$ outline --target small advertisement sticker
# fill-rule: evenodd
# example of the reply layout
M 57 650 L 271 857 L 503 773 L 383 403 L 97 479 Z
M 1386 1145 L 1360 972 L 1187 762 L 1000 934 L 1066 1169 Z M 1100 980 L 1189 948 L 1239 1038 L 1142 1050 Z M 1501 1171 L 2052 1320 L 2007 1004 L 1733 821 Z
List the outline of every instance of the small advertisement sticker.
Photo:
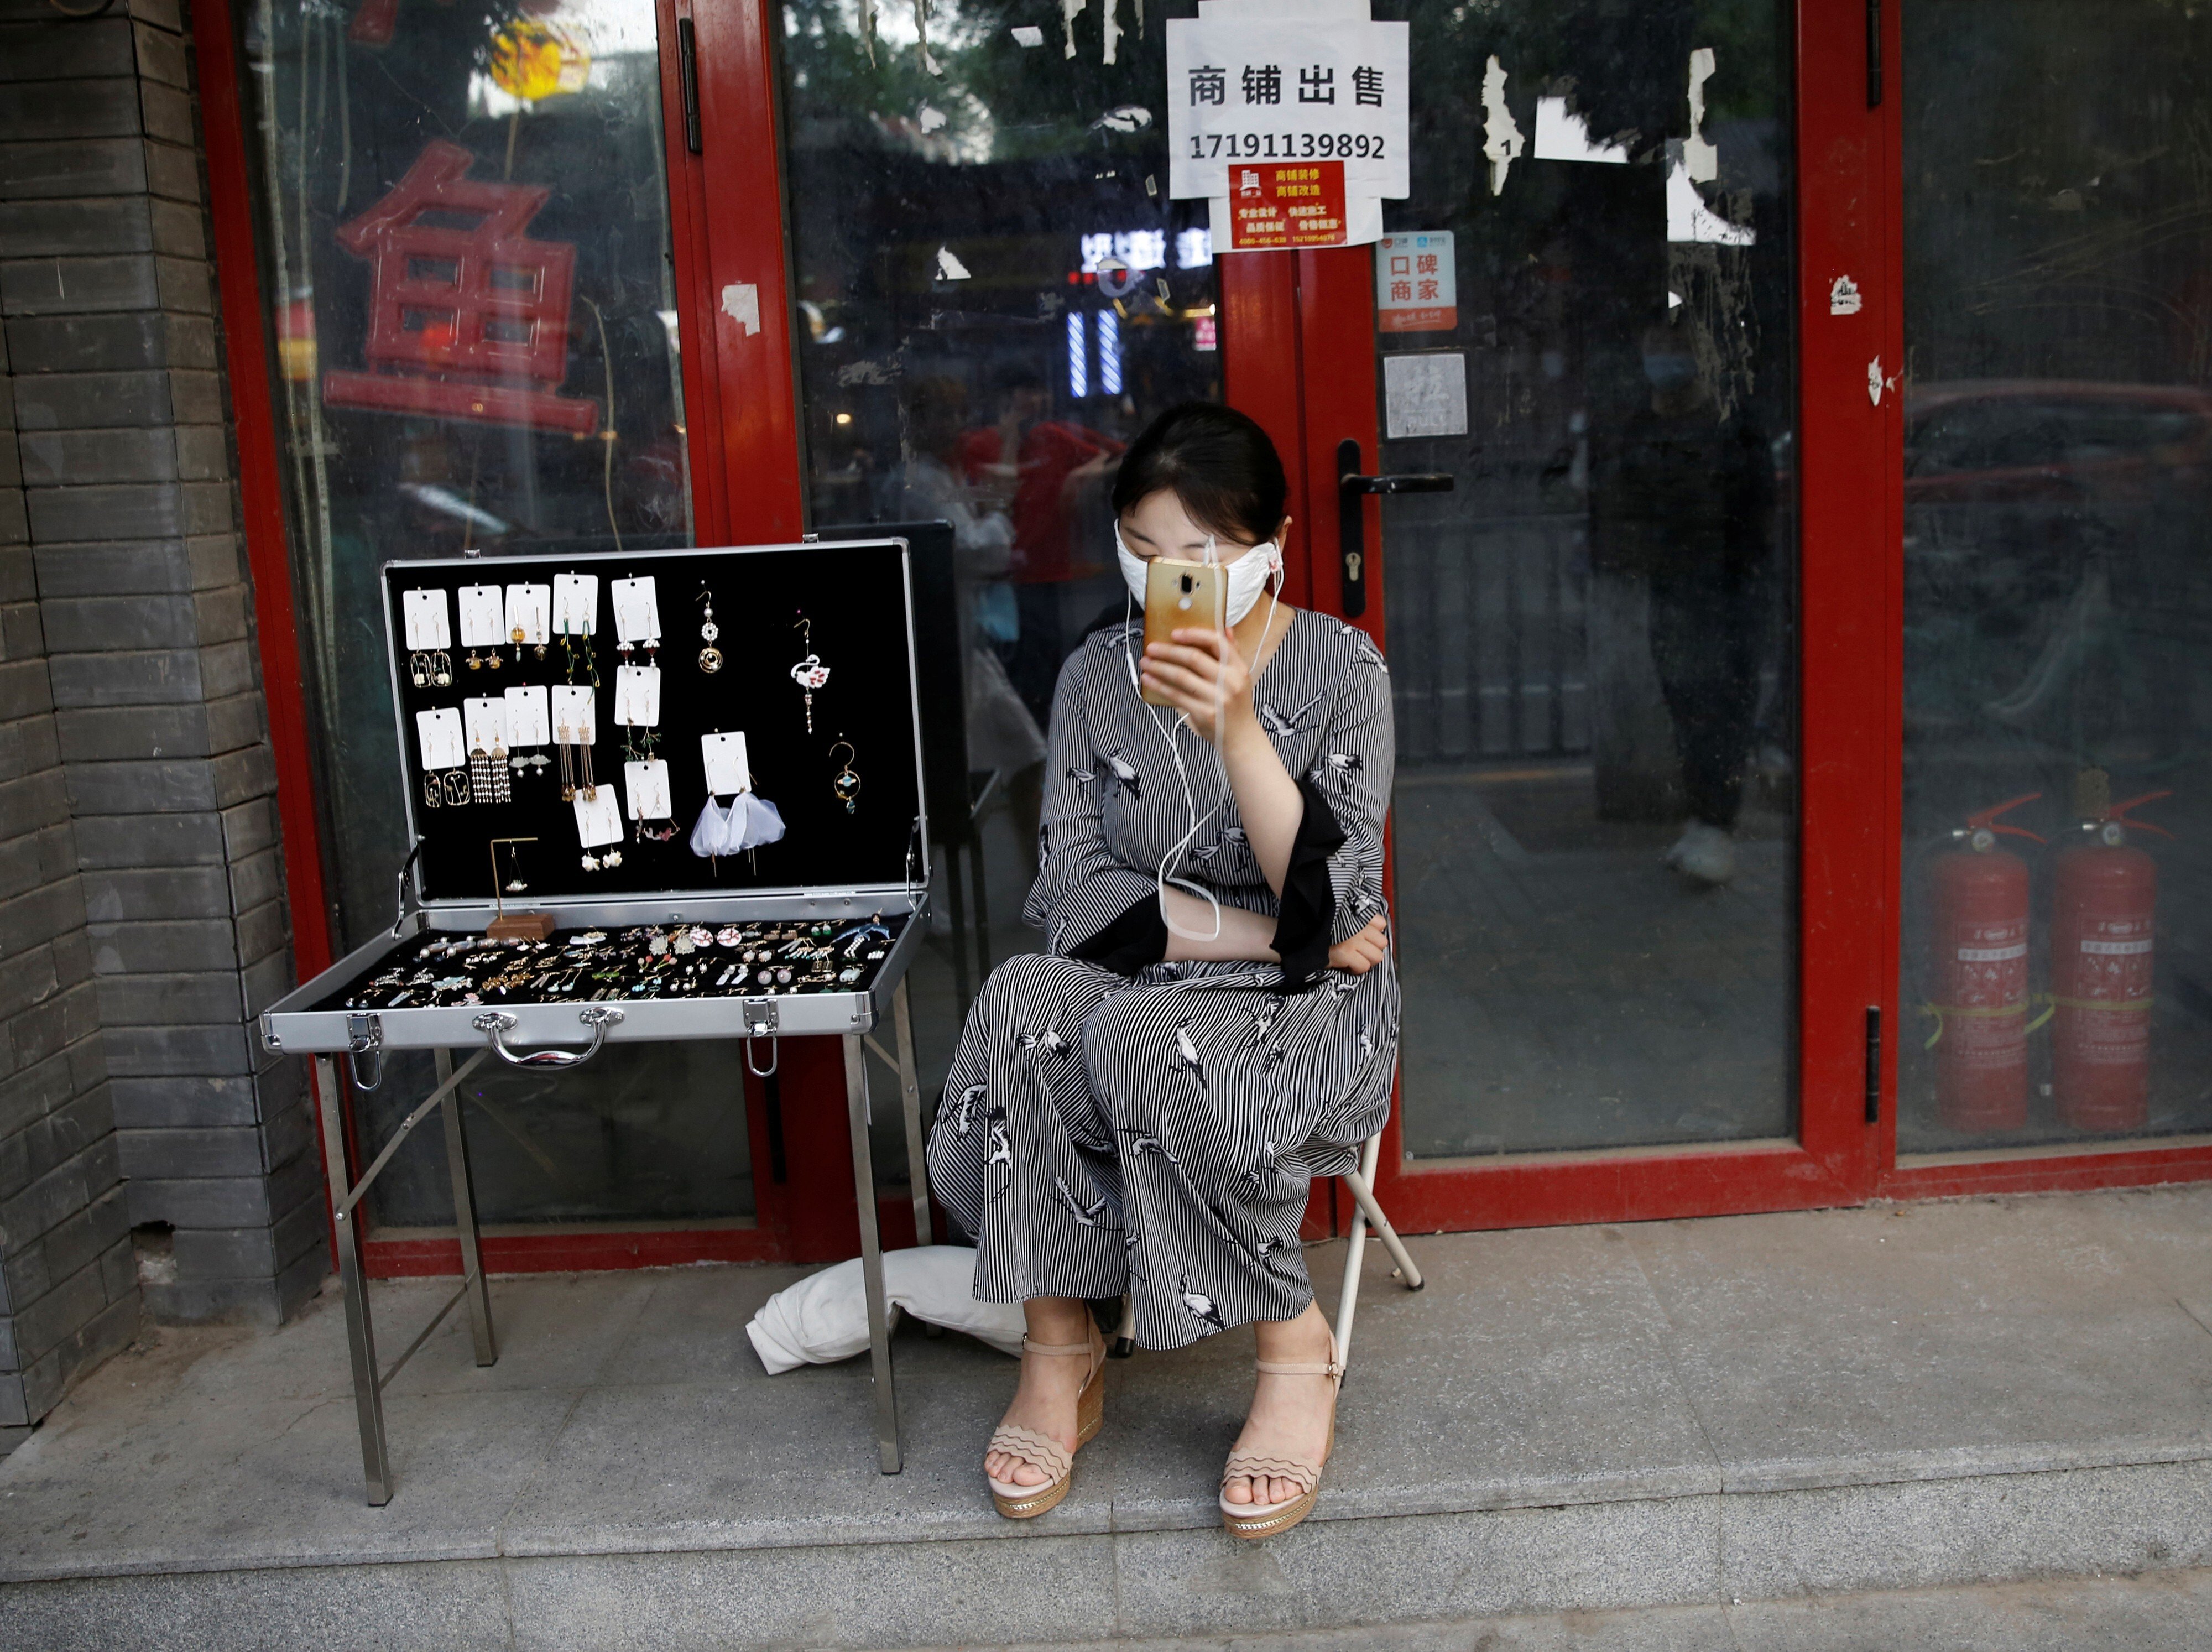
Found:
M 1346 243 L 1345 168 L 1342 161 L 1312 161 L 1289 165 L 1261 163 L 1239 165 L 1231 169 L 1231 250 L 1237 251 L 1340 246 Z
M 1456 327 L 1455 269 L 1452 232 L 1426 232 L 1384 236 L 1376 245 L 1377 330 L 1382 332 L 1453 331 Z

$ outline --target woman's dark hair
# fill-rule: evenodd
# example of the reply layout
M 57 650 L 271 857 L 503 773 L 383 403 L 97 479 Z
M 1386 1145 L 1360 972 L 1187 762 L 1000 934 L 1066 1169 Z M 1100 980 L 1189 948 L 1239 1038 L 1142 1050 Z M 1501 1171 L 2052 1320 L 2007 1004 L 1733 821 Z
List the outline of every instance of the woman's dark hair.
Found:
M 1194 524 L 1218 535 L 1251 544 L 1268 539 L 1284 519 L 1287 481 L 1277 449 L 1263 428 L 1249 416 L 1219 404 L 1191 402 L 1163 411 L 1134 440 L 1122 457 L 1110 497 L 1116 517 L 1159 490 L 1173 491 Z

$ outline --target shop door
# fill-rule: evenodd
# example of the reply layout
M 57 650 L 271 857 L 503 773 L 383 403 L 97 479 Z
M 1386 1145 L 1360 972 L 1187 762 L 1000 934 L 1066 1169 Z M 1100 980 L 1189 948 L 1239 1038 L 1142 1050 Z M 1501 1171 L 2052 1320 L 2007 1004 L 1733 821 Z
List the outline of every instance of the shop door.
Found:
M 1882 653 L 1832 647 L 1877 601 L 1880 581 L 1861 578 L 1882 544 L 1881 398 L 1867 389 L 1880 319 L 1798 313 L 1808 259 L 1832 263 L 1832 236 L 1866 235 L 1828 185 L 1872 161 L 1859 151 L 1814 187 L 1799 158 L 1822 109 L 1801 107 L 1791 4 L 1373 6 L 1413 26 L 1412 195 L 1386 203 L 1377 246 L 1273 256 L 1293 264 L 1310 600 L 1370 630 L 1390 659 L 1399 744 L 1391 856 L 1404 1007 L 1401 1102 L 1384 1169 L 1395 1218 L 1416 1228 L 1599 1220 L 1830 1202 L 1865 1190 L 1878 1135 L 1883 872 L 1869 828 L 1881 805 Z M 1833 113 L 1872 130 L 1856 72 Z M 1863 18 L 1826 60 L 1862 62 Z M 1860 479 L 1810 525 L 1832 475 Z M 1856 355 L 1855 392 L 1815 396 Z

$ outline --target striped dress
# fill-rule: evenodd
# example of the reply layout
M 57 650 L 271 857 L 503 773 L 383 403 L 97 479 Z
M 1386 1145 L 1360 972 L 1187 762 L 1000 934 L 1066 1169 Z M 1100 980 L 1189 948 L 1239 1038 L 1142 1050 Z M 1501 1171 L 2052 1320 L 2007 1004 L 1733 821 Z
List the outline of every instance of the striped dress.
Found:
M 1049 950 L 1007 960 L 988 979 L 965 1024 L 927 1151 L 933 1191 L 977 1243 L 976 1297 L 999 1303 L 1044 1295 L 1104 1299 L 1131 1292 L 1139 1345 L 1169 1350 L 1251 1320 L 1294 1318 L 1313 1297 L 1297 1236 L 1311 1177 L 1343 1170 L 1387 1116 L 1395 1059 L 1399 988 L 1389 962 L 1360 976 L 1327 968 L 1326 950 L 1382 912 L 1382 828 L 1395 760 L 1389 683 L 1382 657 L 1364 634 L 1328 616 L 1297 612 L 1253 690 L 1257 714 L 1306 804 L 1279 903 L 1251 853 L 1217 752 L 1166 712 L 1142 705 L 1133 677 L 1141 626 L 1114 624 L 1089 636 L 1064 665 L 1054 706 L 1038 874 L 1024 913 Z M 1280 963 L 1165 962 L 1154 873 L 1190 829 L 1186 784 L 1201 826 L 1170 871 L 1231 905 L 1274 916 Z

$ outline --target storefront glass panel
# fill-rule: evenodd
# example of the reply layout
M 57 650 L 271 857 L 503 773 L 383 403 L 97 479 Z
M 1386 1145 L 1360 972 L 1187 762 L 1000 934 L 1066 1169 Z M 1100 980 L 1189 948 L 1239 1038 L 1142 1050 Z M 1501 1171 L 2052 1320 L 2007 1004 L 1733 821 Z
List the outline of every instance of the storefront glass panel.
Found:
M 568 0 L 556 9 L 486 4 L 331 6 L 268 0 L 240 9 L 275 379 L 273 392 L 337 950 L 362 944 L 392 921 L 394 879 L 408 849 L 376 569 L 391 558 L 654 549 L 692 541 L 654 6 L 650 0 Z M 480 1211 L 488 1223 L 736 1219 L 752 1208 L 737 1058 L 728 1048 L 618 1045 L 557 1085 L 499 1074 L 467 1086 Z M 385 1230 L 451 1221 L 440 1150 L 424 1135 L 409 1142 L 379 1187 L 375 1215 Z M 355 1102 L 362 1138 L 380 1140 L 422 1093 L 428 1064 L 392 1061 L 391 1079 Z M 519 659 L 495 677 L 465 650 L 453 650 L 454 695 L 529 669 Z
M 872 48 L 855 0 L 793 0 L 782 7 L 781 67 L 790 245 L 797 300 L 796 352 L 808 512 L 815 527 L 946 519 L 954 531 L 958 650 L 973 819 L 934 818 L 936 932 L 911 976 L 926 1090 L 939 1084 L 970 994 L 992 963 L 1039 945 L 1020 914 L 1034 868 L 1046 725 L 1060 662 L 1097 620 L 1123 612 L 1108 498 L 1117 454 L 1153 416 L 1175 403 L 1221 396 L 1215 282 L 1205 203 L 1169 201 L 1164 128 L 1154 116 L 1164 76 L 1164 17 L 1194 15 L 1194 3 L 1148 5 L 1142 26 L 1124 9 L 1112 64 L 1088 18 L 1070 58 L 1056 19 L 1042 34 L 1003 5 L 945 0 L 928 8 L 927 43 L 915 28 L 920 7 L 876 5 Z M 879 1168 L 903 1160 L 895 1127 L 879 1132 Z
M 1905 826 L 1899 1148 L 1922 1153 L 2203 1132 L 2212 1124 L 2212 203 L 2203 134 L 2212 128 L 2212 14 L 2142 0 L 2092 8 L 1917 0 L 1904 9 L 1905 270 Z
M 1404 1009 L 1403 1145 L 1411 1157 L 1454 1157 L 1789 1137 L 1796 1126 L 1796 547 L 1790 488 L 1794 407 L 1790 8 L 1745 3 L 1457 7 L 1376 3 L 1374 15 L 1410 20 L 1414 72 L 1411 198 L 1382 204 L 1387 241 L 1376 249 L 1382 473 L 1449 476 L 1452 490 L 1386 495 L 1380 578 L 1400 735 L 1394 846 Z

